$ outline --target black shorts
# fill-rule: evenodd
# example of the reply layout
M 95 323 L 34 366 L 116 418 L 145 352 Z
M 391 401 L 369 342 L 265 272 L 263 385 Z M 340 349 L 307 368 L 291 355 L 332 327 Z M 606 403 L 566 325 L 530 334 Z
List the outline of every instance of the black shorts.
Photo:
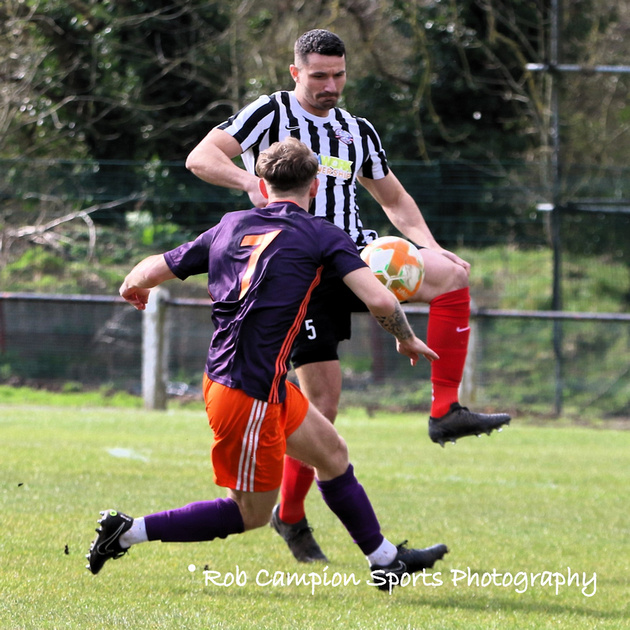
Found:
M 345 284 L 338 276 L 324 276 L 320 284 L 315 290 L 311 298 L 303 325 L 297 337 L 292 351 L 291 360 L 294 367 L 322 361 L 338 360 L 338 346 L 340 341 L 351 338 L 351 313 L 356 312 L 368 312 L 367 307 Z M 415 245 L 419 249 L 424 249 L 423 246 Z
M 356 312 L 364 312 L 368 310 L 364 303 L 348 288 L 338 276 L 324 276 L 319 286 L 314 290 L 309 303 L 306 316 L 293 348 L 291 359 L 294 367 L 310 363 L 334 360 L 338 359 L 338 346 L 340 341 L 351 338 L 351 313 Z

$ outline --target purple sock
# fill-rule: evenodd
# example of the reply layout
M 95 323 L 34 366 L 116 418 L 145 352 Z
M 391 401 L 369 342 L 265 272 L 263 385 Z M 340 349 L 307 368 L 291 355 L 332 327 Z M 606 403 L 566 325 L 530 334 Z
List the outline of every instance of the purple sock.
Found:
M 351 463 L 345 473 L 329 481 L 317 481 L 318 486 L 327 505 L 341 521 L 363 553 L 367 555 L 376 550 L 384 539 L 380 531 L 380 526 L 366 493 L 354 475 Z
M 243 533 L 244 529 L 244 523 L 237 503 L 232 499 L 218 498 L 212 501 L 194 502 L 180 508 L 152 514 L 144 517 L 148 539 L 166 542 L 189 542 L 208 541 L 217 538 L 225 538 L 231 534 Z

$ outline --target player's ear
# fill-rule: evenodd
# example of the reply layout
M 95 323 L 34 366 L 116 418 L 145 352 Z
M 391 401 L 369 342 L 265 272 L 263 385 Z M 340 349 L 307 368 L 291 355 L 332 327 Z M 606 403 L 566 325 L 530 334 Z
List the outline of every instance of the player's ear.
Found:
M 290 73 L 295 82 L 297 82 L 299 73 L 299 69 L 296 65 L 292 64 L 289 66 Z
M 315 177 L 313 181 L 311 183 L 309 190 L 309 196 L 310 198 L 314 198 L 316 197 L 320 182 L 318 177 Z
M 269 195 L 268 191 L 267 186 L 263 178 L 259 178 L 259 189 L 261 193 L 265 199 L 269 199 Z

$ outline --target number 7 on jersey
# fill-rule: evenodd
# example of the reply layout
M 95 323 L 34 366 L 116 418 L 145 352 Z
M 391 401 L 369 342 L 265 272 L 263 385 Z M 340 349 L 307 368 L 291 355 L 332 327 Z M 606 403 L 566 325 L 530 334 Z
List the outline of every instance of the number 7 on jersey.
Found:
M 263 234 L 253 235 L 248 235 L 244 236 L 240 244 L 242 247 L 255 246 L 250 256 L 246 271 L 241 281 L 241 288 L 239 298 L 240 299 L 244 296 L 249 288 L 257 263 L 264 249 L 275 239 L 277 235 L 281 233 L 280 229 Z

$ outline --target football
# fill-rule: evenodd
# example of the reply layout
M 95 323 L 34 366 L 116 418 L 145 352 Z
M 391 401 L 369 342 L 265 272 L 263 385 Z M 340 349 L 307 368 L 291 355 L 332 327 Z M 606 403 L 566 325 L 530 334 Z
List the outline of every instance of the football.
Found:
M 402 238 L 393 236 L 379 237 L 367 245 L 361 252 L 361 257 L 368 265 L 377 278 L 393 293 L 400 302 L 408 300 L 420 287 L 424 278 L 424 265 L 421 253 L 413 244 Z

